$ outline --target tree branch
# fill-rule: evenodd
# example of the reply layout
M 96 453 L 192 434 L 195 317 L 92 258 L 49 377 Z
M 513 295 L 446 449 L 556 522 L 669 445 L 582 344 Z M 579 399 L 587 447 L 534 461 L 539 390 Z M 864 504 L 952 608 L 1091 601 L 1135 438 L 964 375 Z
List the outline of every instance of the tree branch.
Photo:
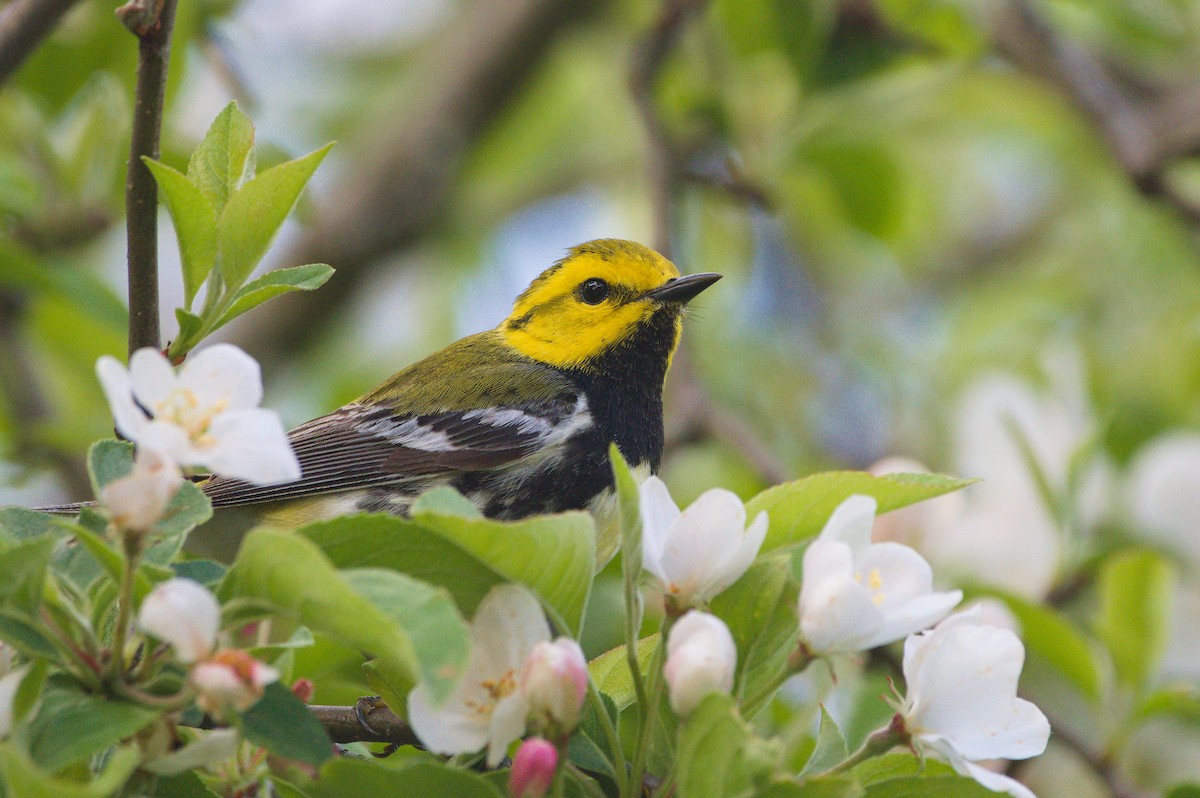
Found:
M 427 44 L 424 58 L 411 69 L 412 85 L 425 87 L 420 95 L 372 125 L 371 149 L 323 204 L 319 220 L 284 256 L 288 263 L 323 262 L 333 264 L 338 273 L 317 295 L 298 295 L 247 318 L 244 337 L 260 349 L 293 350 L 321 332 L 378 258 L 408 245 L 435 228 L 446 211 L 463 161 L 473 144 L 503 112 L 544 59 L 559 32 L 608 4 L 609 0 L 488 0 L 472 4 L 434 41 Z
M 398 745 L 420 745 L 420 741 L 406 722 L 385 706 L 373 706 L 360 710 L 362 703 L 357 706 L 310 705 L 309 709 L 323 726 L 333 742 L 341 744 L 360 742 L 388 743 Z
M 0 11 L 0 86 L 7 80 L 50 32 L 63 14 L 73 6 L 77 0 L 14 0 Z
M 139 38 L 139 50 L 135 104 L 126 186 L 129 323 L 129 354 L 142 347 L 160 348 L 158 275 L 157 264 L 157 185 L 141 157 L 158 158 L 165 86 L 176 0 L 157 0 L 157 5 L 147 5 L 145 0 L 132 0 L 117 11 L 122 20 Z

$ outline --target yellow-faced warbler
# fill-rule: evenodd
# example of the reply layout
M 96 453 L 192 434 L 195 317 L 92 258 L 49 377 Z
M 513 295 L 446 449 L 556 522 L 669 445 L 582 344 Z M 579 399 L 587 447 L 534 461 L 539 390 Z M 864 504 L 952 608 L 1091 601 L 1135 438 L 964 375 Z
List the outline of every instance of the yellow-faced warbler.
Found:
M 609 522 L 614 504 L 608 447 L 614 441 L 631 466 L 642 471 L 657 471 L 664 444 L 662 392 L 665 375 L 680 337 L 684 304 L 722 277 L 712 272 L 680 276 L 674 264 L 644 245 L 622 240 L 595 240 L 575 247 L 535 279 L 516 300 L 511 314 L 494 329 L 462 339 L 390 377 L 379 387 L 333 412 L 297 427 L 288 435 L 301 466 L 300 480 L 264 487 L 216 475 L 203 486 L 215 507 L 268 503 L 266 522 L 291 526 L 356 510 L 404 513 L 419 494 L 435 485 L 452 485 L 489 517 L 503 519 L 574 509 L 592 510 L 602 527 Z M 615 550 L 615 538 L 600 529 L 600 562 Z

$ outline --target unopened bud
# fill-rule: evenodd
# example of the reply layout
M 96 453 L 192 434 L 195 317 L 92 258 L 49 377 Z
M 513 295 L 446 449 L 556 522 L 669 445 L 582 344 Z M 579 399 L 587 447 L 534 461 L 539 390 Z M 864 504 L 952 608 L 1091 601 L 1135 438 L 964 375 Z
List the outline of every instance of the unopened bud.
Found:
M 544 739 L 535 737 L 523 741 L 519 747 L 514 758 L 509 780 L 509 791 L 514 798 L 541 798 L 547 794 L 553 782 L 558 763 L 558 752 L 555 746 Z
M 171 578 L 157 585 L 143 601 L 137 616 L 137 625 L 140 630 L 170 644 L 181 662 L 192 663 L 207 657 L 215 647 L 220 618 L 220 606 L 211 592 L 197 582 L 183 578 Z
M 535 725 L 554 734 L 569 734 L 578 723 L 587 688 L 588 676 L 586 660 L 578 643 L 570 638 L 561 637 L 553 642 L 539 642 L 533 648 L 523 667 L 519 687 L 528 702 Z
M 197 703 L 202 710 L 215 717 L 220 717 L 228 707 L 241 712 L 254 705 L 262 695 L 266 686 L 279 679 L 279 671 L 255 659 L 244 651 L 228 649 L 219 652 L 209 659 L 196 665 L 188 678 L 197 691 Z
M 732 687 L 737 655 L 735 643 L 726 625 L 718 618 L 707 613 L 693 610 L 684 615 L 672 628 L 668 637 L 668 654 L 663 673 L 668 685 L 671 708 L 681 717 L 686 717 L 694 711 L 706 695 L 713 692 L 729 693 Z

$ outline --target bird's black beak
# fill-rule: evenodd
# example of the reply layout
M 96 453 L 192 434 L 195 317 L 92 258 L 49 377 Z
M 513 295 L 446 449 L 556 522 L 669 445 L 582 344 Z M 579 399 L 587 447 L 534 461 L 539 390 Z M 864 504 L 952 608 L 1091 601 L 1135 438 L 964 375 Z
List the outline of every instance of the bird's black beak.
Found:
M 723 275 L 716 273 L 697 273 L 671 279 L 665 284 L 644 294 L 643 298 L 665 303 L 685 304 L 714 283 L 721 279 Z

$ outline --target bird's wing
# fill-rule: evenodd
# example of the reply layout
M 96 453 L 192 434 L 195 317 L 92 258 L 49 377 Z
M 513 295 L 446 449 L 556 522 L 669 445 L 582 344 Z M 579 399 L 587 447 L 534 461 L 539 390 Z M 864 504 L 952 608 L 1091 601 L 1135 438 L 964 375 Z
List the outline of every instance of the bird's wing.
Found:
M 469 471 L 496 468 L 566 438 L 589 420 L 586 398 L 573 391 L 514 405 L 402 415 L 387 405 L 352 404 L 295 428 L 288 436 L 301 466 L 301 479 L 279 485 L 261 486 L 217 475 L 204 484 L 205 491 L 216 507 L 275 501 L 323 493 L 380 486 L 451 471 Z

